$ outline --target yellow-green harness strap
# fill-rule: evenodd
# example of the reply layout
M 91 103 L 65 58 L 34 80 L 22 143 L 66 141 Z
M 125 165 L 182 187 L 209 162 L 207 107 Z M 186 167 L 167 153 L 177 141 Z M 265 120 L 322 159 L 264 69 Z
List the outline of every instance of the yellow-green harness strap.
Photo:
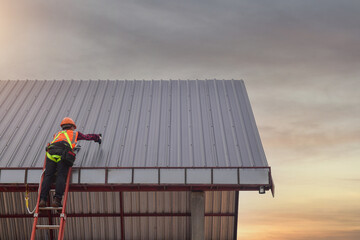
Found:
M 61 160 L 61 156 L 57 155 L 51 155 L 47 152 L 46 151 L 46 156 L 51 160 L 57 163 L 58 162 Z
M 62 131 L 58 133 L 58 134 L 51 143 L 51 144 L 56 141 L 58 137 L 62 134 L 64 134 L 71 148 L 72 149 L 73 149 L 72 142 L 71 142 L 69 137 L 66 131 Z M 57 163 L 58 162 L 61 160 L 61 156 L 57 155 L 51 155 L 47 152 L 46 151 L 46 156 L 51 160 Z
M 69 137 L 66 131 L 62 131 L 58 133 L 58 134 L 51 143 L 51 144 L 54 143 L 61 134 L 64 134 L 71 148 L 74 148 L 72 146 L 72 142 L 71 142 Z

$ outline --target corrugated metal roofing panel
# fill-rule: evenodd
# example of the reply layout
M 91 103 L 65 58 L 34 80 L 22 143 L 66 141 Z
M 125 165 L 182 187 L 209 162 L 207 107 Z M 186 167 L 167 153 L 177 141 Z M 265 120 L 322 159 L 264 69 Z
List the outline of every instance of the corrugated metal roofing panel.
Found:
M 124 192 L 124 229 L 125 239 L 190 239 L 190 192 Z M 121 225 L 120 193 L 116 192 L 70 192 L 67 207 L 67 221 L 65 233 L 65 239 L 121 239 Z M 205 239 L 233 239 L 235 216 L 235 192 L 219 191 L 221 192 L 205 192 Z M 17 218 L 0 218 L 0 239 L 24 239 L 31 235 L 31 229 L 33 221 L 32 215 L 26 215 L 24 193 L 12 192 L 1 192 L 0 197 L 0 209 L 1 215 L 25 215 Z M 48 231 L 37 231 L 37 239 L 50 239 Z M 30 193 L 30 206 L 33 208 L 37 193 Z M 48 217 L 39 218 L 40 224 L 48 224 Z M 58 215 L 52 217 L 53 224 L 59 224 Z M 86 217 L 86 214 L 104 214 L 103 216 L 93 217 Z M 81 217 L 71 217 L 75 214 L 85 215 Z M 58 236 L 55 230 L 53 236 Z M 104 216 L 111 213 L 111 216 Z
M 239 167 L 259 167 L 268 166 L 267 163 L 243 81 L 195 80 L 179 81 L 102 81 L 1 81 L 0 110 L 0 167 L 42 167 L 44 158 L 44 147 L 51 139 L 53 134 L 59 130 L 59 124 L 63 117 L 70 116 L 76 121 L 79 131 L 86 133 L 103 133 L 103 144 L 98 146 L 86 141 L 81 142 L 82 148 L 77 157 L 76 166 L 83 167 Z

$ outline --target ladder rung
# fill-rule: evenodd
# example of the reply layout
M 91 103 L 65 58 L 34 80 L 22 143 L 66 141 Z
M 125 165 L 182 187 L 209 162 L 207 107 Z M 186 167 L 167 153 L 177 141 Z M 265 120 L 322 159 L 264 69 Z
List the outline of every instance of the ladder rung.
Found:
M 39 210 L 62 210 L 62 207 L 39 207 Z
M 39 229 L 59 229 L 60 225 L 36 225 L 36 228 Z

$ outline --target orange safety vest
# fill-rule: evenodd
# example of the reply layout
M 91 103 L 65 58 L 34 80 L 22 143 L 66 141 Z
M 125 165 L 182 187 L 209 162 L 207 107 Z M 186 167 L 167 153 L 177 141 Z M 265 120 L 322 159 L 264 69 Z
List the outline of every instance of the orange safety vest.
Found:
M 70 143 L 73 150 L 76 145 L 78 136 L 78 132 L 71 130 L 63 130 L 54 135 L 54 139 L 51 143 L 51 144 L 57 142 L 64 141 Z

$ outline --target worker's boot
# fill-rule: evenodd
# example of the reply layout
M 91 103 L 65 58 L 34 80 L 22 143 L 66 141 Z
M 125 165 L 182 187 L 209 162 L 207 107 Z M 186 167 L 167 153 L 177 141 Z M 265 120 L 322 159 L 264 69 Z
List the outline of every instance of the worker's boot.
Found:
M 61 201 L 62 200 L 56 197 L 54 197 L 53 200 L 53 202 L 51 206 L 54 207 L 62 207 Z
M 39 203 L 39 207 L 42 208 L 42 207 L 46 207 L 46 201 L 42 199 L 41 199 Z

